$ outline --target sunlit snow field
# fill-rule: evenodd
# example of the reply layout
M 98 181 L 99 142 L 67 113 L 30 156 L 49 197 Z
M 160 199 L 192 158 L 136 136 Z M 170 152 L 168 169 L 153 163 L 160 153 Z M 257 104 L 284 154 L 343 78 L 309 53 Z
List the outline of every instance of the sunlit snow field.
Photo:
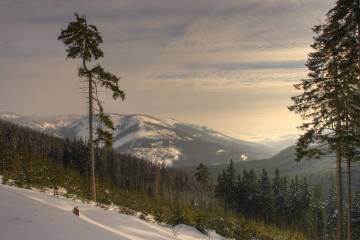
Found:
M 210 231 L 208 236 L 204 235 L 194 228 L 184 225 L 179 225 L 173 228 L 169 226 L 161 225 L 143 220 L 136 216 L 131 216 L 118 213 L 115 209 L 106 210 L 93 204 L 88 204 L 61 197 L 57 197 L 37 191 L 17 188 L 0 184 L 0 240 L 19 240 L 23 239 L 32 240 L 64 240 L 72 239 L 81 240 L 110 239 L 133 240 L 167 240 L 171 239 L 190 240 L 210 239 L 215 240 L 226 239 L 213 232 Z M 80 215 L 79 217 L 71 212 L 76 205 L 80 210 Z

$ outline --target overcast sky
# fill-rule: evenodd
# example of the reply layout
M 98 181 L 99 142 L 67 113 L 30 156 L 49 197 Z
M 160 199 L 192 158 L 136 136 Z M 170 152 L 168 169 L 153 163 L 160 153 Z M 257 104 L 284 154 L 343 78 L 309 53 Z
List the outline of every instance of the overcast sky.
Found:
M 296 94 L 291 86 L 305 76 L 307 72 L 304 66 L 312 39 L 311 27 L 321 22 L 326 12 L 334 3 L 330 0 L 154 0 L 0 0 L 0 110 L 40 114 L 86 113 L 86 105 L 77 74 L 79 62 L 65 59 L 64 46 L 57 39 L 61 28 L 65 28 L 68 22 L 74 19 L 73 13 L 86 14 L 89 22 L 98 26 L 104 41 L 102 48 L 106 56 L 102 62 L 106 68 L 122 77 L 120 85 L 128 94 L 125 102 L 112 102 L 109 94 L 105 94 L 107 112 L 126 113 L 145 113 L 161 117 L 171 117 L 182 121 L 205 125 L 230 135 L 248 138 L 252 136 L 263 137 L 273 137 L 296 133 L 299 119 L 285 107 L 291 104 L 290 96 Z

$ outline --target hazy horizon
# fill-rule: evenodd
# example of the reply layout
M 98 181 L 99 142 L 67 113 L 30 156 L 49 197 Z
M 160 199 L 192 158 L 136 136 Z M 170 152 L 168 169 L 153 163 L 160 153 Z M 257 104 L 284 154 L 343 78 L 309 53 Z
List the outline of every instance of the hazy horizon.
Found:
M 103 49 L 105 54 L 104 63 L 107 69 L 121 76 L 120 86 L 128 94 L 125 102 L 115 102 L 105 93 L 106 111 L 122 114 L 141 113 L 164 118 L 174 118 L 181 121 L 207 126 L 229 135 L 249 138 L 276 138 L 297 133 L 296 127 L 300 122 L 297 116 L 287 110 L 287 106 L 291 104 L 290 96 L 296 94 L 292 85 L 306 76 L 307 71 L 304 66 L 313 36 L 311 28 L 322 20 L 333 1 L 272 0 L 264 2 L 259 0 L 229 1 L 204 0 L 198 1 L 107 1 L 103 3 L 82 0 L 70 1 L 37 0 L 31 1 L 18 1 L 0 0 L 0 28 L 2 32 L 0 39 L 0 110 L 41 115 L 86 113 L 87 109 L 77 74 L 78 61 L 65 60 L 64 46 L 56 39 L 62 29 L 74 18 L 74 11 L 86 15 L 90 23 L 97 25 L 104 39 Z

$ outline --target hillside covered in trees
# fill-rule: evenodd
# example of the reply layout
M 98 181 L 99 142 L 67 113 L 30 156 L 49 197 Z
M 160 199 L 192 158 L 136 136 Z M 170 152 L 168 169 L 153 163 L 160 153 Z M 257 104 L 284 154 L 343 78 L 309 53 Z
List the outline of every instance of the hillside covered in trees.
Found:
M 201 164 L 195 176 L 179 169 L 167 168 L 147 161 L 96 147 L 98 195 L 98 202 L 104 204 L 114 204 L 124 207 L 125 212 L 138 211 L 153 215 L 157 221 L 173 224 L 183 223 L 195 226 L 203 231 L 209 228 L 214 229 L 225 236 L 243 239 L 252 235 L 268 237 L 263 239 L 273 239 L 274 233 L 294 236 L 298 233 L 298 238 L 283 238 L 287 239 L 322 239 L 330 239 L 334 234 L 335 191 L 332 187 L 327 195 L 319 186 L 311 186 L 305 178 L 282 177 L 277 169 L 273 177 L 264 169 L 260 175 L 250 169 L 238 174 L 232 162 L 218 177 L 216 184 L 211 184 L 207 166 Z M 60 187 L 67 189 L 67 196 L 78 196 L 85 200 L 90 199 L 87 157 L 87 144 L 79 140 L 64 140 L 4 121 L 0 121 L 0 152 L 1 166 L 0 171 L 6 181 L 14 180 L 17 186 L 26 187 L 49 188 L 57 191 Z M 359 193 L 354 198 L 354 216 L 358 216 L 360 212 Z M 354 234 L 358 234 L 357 225 L 357 218 L 354 222 Z
M 200 230 L 213 229 L 224 236 L 237 239 L 251 239 L 255 236 L 261 239 L 275 239 L 279 236 L 283 239 L 306 239 L 302 232 L 295 229 L 277 227 L 272 224 L 267 224 L 263 220 L 245 216 L 241 213 L 224 207 L 222 200 L 213 197 L 213 186 L 208 186 L 204 189 L 204 183 L 198 182 L 196 177 L 188 174 L 184 171 L 167 168 L 125 155 L 118 154 L 110 150 L 96 148 L 97 170 L 96 181 L 98 185 L 97 189 L 98 203 L 103 204 L 115 204 L 122 207 L 123 211 L 129 213 L 133 211 L 141 211 L 145 219 L 148 214 L 153 216 L 156 221 L 171 224 L 177 224 L 182 223 L 194 226 Z M 49 188 L 55 191 L 64 188 L 68 197 L 76 196 L 85 200 L 90 199 L 89 188 L 90 182 L 88 177 L 87 144 L 78 140 L 64 140 L 4 121 L 0 121 L 0 174 L 4 177 L 4 182 L 27 188 L 33 187 L 40 188 Z

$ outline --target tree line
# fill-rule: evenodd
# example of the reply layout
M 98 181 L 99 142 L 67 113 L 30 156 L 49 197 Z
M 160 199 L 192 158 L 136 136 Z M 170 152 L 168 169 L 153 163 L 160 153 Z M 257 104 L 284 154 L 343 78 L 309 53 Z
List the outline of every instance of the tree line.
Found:
M 331 184 L 329 191 L 324 191 L 320 185 L 313 186 L 309 184 L 306 178 L 295 177 L 290 179 L 284 176 L 281 176 L 279 170 L 275 170 L 274 177 L 270 178 L 265 168 L 258 177 L 253 170 L 244 170 L 242 174 L 237 173 L 232 162 L 219 174 L 215 188 L 215 196 L 222 202 L 225 211 L 233 211 L 240 213 L 248 218 L 274 225 L 281 228 L 294 229 L 304 232 L 309 239 L 319 240 L 326 239 L 337 239 L 335 234 L 337 213 L 335 184 Z M 352 237 L 356 239 L 360 238 L 360 190 L 356 194 L 353 198 L 354 205 L 352 211 L 352 217 L 351 221 L 353 226 Z
M 133 214 L 137 211 L 142 213 L 140 217 L 146 220 L 150 217 L 158 222 L 174 225 L 183 223 L 193 226 L 206 233 L 207 229 L 213 229 L 223 236 L 235 239 L 276 239 L 279 235 L 284 239 L 305 240 L 304 235 L 299 231 L 288 229 L 283 229 L 244 217 L 241 213 L 233 211 L 225 212 L 220 201 L 213 197 L 213 188 L 209 181 L 209 176 L 205 165 L 200 166 L 194 175 L 179 169 L 165 168 L 165 166 L 127 155 L 117 153 L 111 149 L 96 147 L 94 153 L 96 157 L 96 187 L 97 203 L 106 208 L 110 204 L 118 205 L 120 213 Z M 92 200 L 92 195 L 89 191 L 90 182 L 89 149 L 88 143 L 78 139 L 63 139 L 45 134 L 25 127 L 21 127 L 9 122 L 0 120 L 0 172 L 5 183 L 27 188 L 35 187 L 41 190 L 52 190 L 55 195 L 60 194 L 72 198 L 79 198 L 85 201 Z
M 59 164 L 67 168 L 76 170 L 85 178 L 89 181 L 90 162 L 88 160 L 89 145 L 81 139 L 62 139 L 15 125 L 5 121 L 0 120 L 0 130 L 1 164 L 2 172 L 13 171 L 12 167 L 20 166 L 21 162 L 25 163 L 22 170 L 26 170 L 33 167 L 31 161 L 22 161 L 22 157 L 35 156 L 40 161 L 46 161 L 50 159 L 54 164 Z M 154 163 L 128 155 L 120 154 L 111 149 L 97 147 L 95 150 L 96 160 L 96 178 L 113 183 L 116 186 L 128 190 L 132 190 L 145 192 L 153 196 L 161 195 L 165 197 L 180 200 L 187 195 L 186 191 L 191 191 L 190 187 L 195 182 L 194 178 L 190 178 L 188 174 L 181 170 L 168 169 L 161 165 Z M 172 193 L 179 196 L 174 198 Z

